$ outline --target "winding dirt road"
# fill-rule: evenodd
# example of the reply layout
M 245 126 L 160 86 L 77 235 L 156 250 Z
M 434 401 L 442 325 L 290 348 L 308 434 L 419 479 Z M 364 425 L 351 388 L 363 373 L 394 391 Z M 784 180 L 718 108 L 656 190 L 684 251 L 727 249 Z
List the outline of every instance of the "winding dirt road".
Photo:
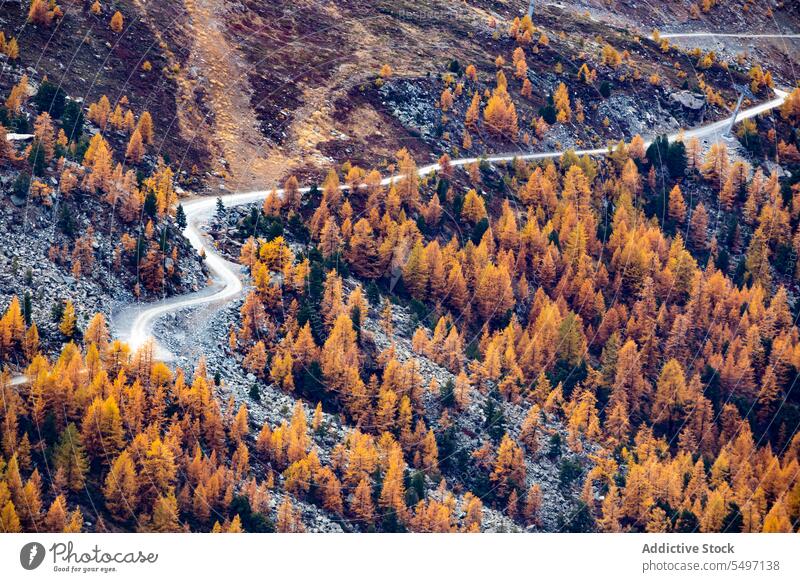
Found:
M 212 277 L 212 283 L 201 291 L 173 297 L 150 303 L 135 303 L 124 308 L 112 316 L 112 330 L 115 337 L 128 342 L 133 350 L 139 349 L 152 335 L 153 326 L 157 319 L 165 314 L 202 305 L 220 305 L 232 300 L 240 294 L 243 288 L 241 267 L 226 260 L 217 253 L 199 228 L 201 222 L 207 219 L 215 212 L 217 198 L 205 197 L 186 200 L 183 204 L 187 219 L 187 226 L 184 233 L 192 246 L 198 253 L 205 252 L 205 263 Z M 266 197 L 267 191 L 252 192 L 226 195 L 221 197 L 228 207 L 258 202 Z M 156 355 L 159 359 L 170 360 L 173 355 L 156 341 Z
M 216 199 L 211 197 L 191 199 L 183 203 L 187 219 L 186 236 L 198 253 L 204 252 L 207 266 L 213 282 L 203 290 L 150 303 L 136 303 L 124 308 L 112 317 L 113 336 L 128 342 L 134 351 L 152 337 L 154 323 L 163 315 L 198 306 L 220 306 L 238 297 L 243 291 L 243 273 L 241 267 L 226 260 L 217 253 L 198 226 L 215 211 Z M 483 160 L 494 163 L 511 161 L 516 158 L 526 160 L 536 160 L 560 157 L 565 151 L 552 151 L 532 153 L 516 152 L 499 154 L 481 158 L 472 157 L 452 160 L 451 165 L 459 167 Z M 683 132 L 684 139 L 693 137 L 716 141 L 724 135 L 731 123 L 732 116 L 719 121 Z M 775 90 L 776 95 L 774 99 L 739 112 L 736 121 L 756 116 L 780 106 L 789 94 L 784 91 Z M 269 189 L 221 196 L 223 203 L 228 207 L 260 202 L 269 194 Z M 607 148 L 576 150 L 576 154 L 595 156 L 607 153 Z M 173 355 L 156 341 L 156 357 L 168 360 Z M 429 164 L 418 169 L 420 176 L 432 174 L 439 168 L 438 164 Z M 396 175 L 383 179 L 382 184 L 387 185 L 402 178 Z M 671 141 L 677 138 L 678 134 L 668 136 Z M 644 143 L 649 146 L 654 135 Z M 307 193 L 309 188 L 301 188 L 301 193 Z
M 709 37 L 755 39 L 800 39 L 800 34 L 792 33 L 785 34 L 775 33 L 754 34 L 742 33 L 724 33 L 702 32 L 687 32 L 683 33 L 677 32 L 675 33 L 659 33 L 661 38 L 688 38 Z

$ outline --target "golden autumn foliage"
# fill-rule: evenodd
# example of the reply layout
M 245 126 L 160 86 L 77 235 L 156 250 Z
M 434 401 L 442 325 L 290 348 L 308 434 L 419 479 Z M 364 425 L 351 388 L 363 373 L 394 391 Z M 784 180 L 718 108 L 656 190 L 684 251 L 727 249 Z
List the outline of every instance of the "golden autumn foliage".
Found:
M 12 87 L 8 97 L 6 99 L 5 104 L 9 111 L 16 114 L 20 112 L 22 105 L 29 99 L 29 80 L 27 75 L 23 75 L 18 83 Z
M 602 50 L 602 60 L 603 64 L 612 68 L 616 68 L 622 63 L 622 58 L 619 52 L 613 47 L 609 44 L 605 44 Z
M 495 387 L 501 400 L 526 404 L 529 411 L 520 429 L 518 443 L 508 434 L 494 447 L 473 451 L 473 458 L 493 484 L 496 497 L 492 504 L 517 521 L 538 524 L 543 501 L 541 491 L 526 481 L 526 458 L 539 454 L 549 421 L 563 419 L 568 449 L 584 455 L 586 441 L 662 450 L 653 461 L 665 467 L 690 449 L 712 460 L 722 446 L 722 426 L 711 421 L 712 404 L 703 394 L 703 379 L 689 356 L 700 340 L 695 334 L 712 320 L 689 315 L 690 305 L 729 297 L 742 306 L 756 297 L 769 310 L 762 291 L 770 282 L 762 276 L 767 241 L 750 244 L 744 271 L 757 282 L 751 290 L 736 290 L 719 269 L 701 270 L 691 252 L 711 245 L 706 204 L 684 197 L 684 184 L 670 183 L 666 212 L 672 222 L 687 228 L 687 243 L 679 233 L 669 238 L 632 203 L 652 186 L 633 160 L 647 166 L 643 139 L 637 137 L 615 150 L 605 166 L 569 153 L 559 164 L 515 165 L 520 208 L 504 200 L 492 208 L 477 188 L 469 188 L 459 199 L 461 224 L 489 223 L 479 237 L 462 242 L 423 232 L 402 214 L 408 207 L 395 187 L 383 205 L 367 209 L 348 234 L 339 229 L 337 243 L 359 278 L 395 272 L 409 297 L 466 314 L 465 329 L 450 316 L 434 317 L 429 330 L 419 326 L 409 335 L 414 353 L 458 374 L 450 387 L 420 377 L 415 364 L 400 365 L 389 346 L 377 358 L 381 376 L 364 372 L 364 313 L 359 287 L 348 289 L 333 271 L 324 278 L 321 306 L 322 344 L 314 342 L 307 322 L 292 340 L 295 349 L 276 339 L 274 380 L 286 390 L 302 393 L 301 371 L 286 358 L 301 353 L 304 362 L 319 362 L 324 390 L 355 425 L 396 440 L 404 460 L 387 444 L 382 487 L 371 492 L 367 473 L 353 469 L 340 478 L 341 494 L 332 480 L 329 507 L 349 513 L 357 522 L 375 524 L 376 514 L 390 510 L 397 519 L 422 531 L 451 531 L 455 528 L 475 529 L 475 516 L 461 526 L 442 500 L 408 505 L 406 486 L 395 477 L 397 467 L 410 466 L 426 473 L 440 472 L 438 431 L 415 419 L 420 403 L 414 387 L 445 395 L 452 404 L 438 420 L 446 426 L 470 405 L 474 391 Z M 655 492 L 648 490 L 641 454 L 621 459 L 632 478 L 590 509 L 601 529 L 669 531 L 679 526 L 655 504 Z M 739 324 L 733 308 L 726 332 L 707 341 L 702 363 L 719 370 L 721 390 L 757 396 L 766 415 L 780 399 L 780 383 L 767 374 L 760 391 L 753 373 L 754 339 L 723 340 Z M 710 491 L 697 504 L 691 488 L 700 482 L 700 475 L 667 503 L 687 503 L 702 529 L 715 530 L 727 513 L 710 471 L 705 476 Z M 435 229 L 458 192 L 430 194 L 424 180 L 413 184 L 425 225 Z M 724 163 L 724 151 L 718 150 L 706 160 L 704 177 L 712 182 L 722 175 L 735 191 L 747 190 L 747 168 Z M 568 369 L 587 365 L 586 379 L 577 385 L 551 384 L 541 370 L 554 371 L 558 361 Z M 604 246 L 597 240 L 597 213 L 605 196 L 615 200 L 610 237 Z M 315 477 L 302 458 L 287 467 L 293 493 L 306 496 L 305 480 Z M 581 494 L 591 501 L 600 482 L 621 470 L 606 466 L 607 474 L 591 470 Z M 464 332 L 471 326 L 481 332 L 476 362 L 464 359 Z M 764 186 L 756 186 L 754 219 L 782 225 L 784 218 L 760 216 Z M 371 467 L 371 452 L 362 435 L 351 444 Z M 436 166 L 441 175 L 456 180 L 459 174 L 447 158 Z M 396 334 L 391 308 L 383 307 L 381 329 Z M 607 285 L 632 299 L 619 302 L 603 292 Z M 595 392 L 601 385 L 611 397 L 604 411 Z M 669 297 L 672 311 L 659 310 L 656 297 Z M 776 240 L 788 241 L 784 226 L 769 233 Z M 663 447 L 666 434 L 678 444 L 670 452 Z M 467 167 L 469 182 L 480 184 L 479 174 Z M 344 450 L 334 456 L 340 466 L 347 466 Z M 588 353 L 594 353 L 599 365 L 588 364 Z M 610 173 L 599 184 L 599 167 Z M 776 516 L 768 528 L 784 527 Z M 322 233 L 318 240 L 324 248 L 329 237 Z M 729 414 L 733 427 L 743 421 Z M 606 258 L 594 264 L 600 250 Z
M 516 142 L 519 129 L 516 107 L 507 91 L 505 84 L 505 78 L 502 71 L 498 75 L 498 81 L 497 86 L 493 92 L 486 105 L 483 112 L 484 123 L 489 131 L 498 135 L 502 135 Z
M 118 33 L 122 32 L 124 24 L 123 15 L 117 10 L 113 15 L 109 23 L 109 27 L 113 32 Z
M 560 83 L 553 96 L 554 103 L 557 113 L 557 119 L 559 123 L 566 123 L 570 121 L 572 116 L 572 112 L 569 95 L 566 85 L 564 83 Z
M 97 102 L 90 104 L 87 117 L 90 120 L 102 129 L 105 128 L 111 114 L 111 105 L 107 96 L 103 95 Z
M 781 107 L 781 116 L 795 126 L 797 126 L 800 121 L 800 88 L 794 88 Z
M 132 134 L 125 153 L 125 157 L 133 164 L 137 164 L 141 162 L 144 153 L 144 149 L 142 135 L 137 127 Z
M 139 119 L 136 128 L 140 132 L 142 139 L 145 144 L 150 145 L 153 143 L 154 136 L 154 132 L 152 116 L 148 111 L 143 111 Z
M 53 18 L 53 14 L 45 0 L 33 0 L 30 4 L 28 15 L 28 21 L 34 24 L 39 25 L 48 26 L 51 22 Z
M 211 379 L 204 361 L 192 373 L 154 361 L 152 344 L 132 352 L 111 335 L 104 315 L 87 316 L 87 306 L 65 301 L 55 321 L 38 327 L 19 298 L 9 299 L 0 321 L 0 362 L 26 368 L 30 383 L 10 388 L 5 373 L 0 379 L 5 405 L 0 412 L 0 531 L 77 531 L 85 527 L 80 512 L 87 487 L 103 496 L 97 510 L 116 529 L 235 532 L 260 528 L 299 533 L 327 518 L 355 531 L 473 532 L 501 519 L 514 527 L 550 528 L 556 502 L 579 503 L 589 529 L 608 531 L 718 531 L 728 523 L 743 531 L 793 531 L 799 518 L 798 439 L 781 413 L 800 363 L 800 341 L 793 317 L 794 263 L 776 265 L 799 247 L 800 191 L 756 168 L 730 159 L 724 145 L 713 144 L 704 159 L 695 140 L 687 142 L 687 171 L 675 178 L 653 168 L 640 135 L 593 159 L 570 151 L 553 160 L 461 161 L 456 149 L 418 165 L 409 147 L 386 161 L 395 180 L 348 162 L 329 170 L 318 192 L 291 177 L 253 206 L 249 226 L 227 234 L 249 280 L 221 349 L 243 369 L 239 377 Z M 33 127 L 59 188 L 37 179 L 31 189 L 34 199 L 74 200 L 91 193 L 118 211 L 123 223 L 141 226 L 121 233 L 113 261 L 132 261 L 142 288 L 161 294 L 170 279 L 162 237 L 178 202 L 175 174 L 162 159 L 141 179 L 121 163 L 139 164 L 155 137 L 152 117 L 102 97 L 88 108 L 90 121 L 116 136 L 93 135 L 80 163 L 59 152 L 58 122 L 40 114 Z M 468 66 L 463 86 L 453 77 L 439 95 L 440 109 L 470 127 L 456 134 L 478 157 L 493 140 L 522 138 L 510 89 L 532 98 L 526 58 L 537 51 L 531 19 L 516 20 L 511 68 L 500 66 L 492 93 L 477 88 L 477 69 Z M 102 233 L 86 228 L 51 254 L 77 277 L 87 277 L 105 256 L 92 245 Z M 559 81 L 552 98 L 559 123 L 585 122 L 591 106 Z M 538 478 L 543 455 L 556 460 L 562 495 L 554 496 Z M 603 65 L 627 71 L 626 57 L 606 44 Z M 545 137 L 548 124 L 535 116 L 523 120 L 533 139 Z M 784 130 L 774 147 L 783 158 L 794 156 Z M 585 65 L 577 72 L 581 83 L 594 84 L 597 72 Z M 25 111 L 23 87 L 10 103 Z M 766 72 L 750 75 L 764 89 Z M 44 450 L 53 471 L 43 474 Z M 54 332 L 62 350 L 52 352 Z

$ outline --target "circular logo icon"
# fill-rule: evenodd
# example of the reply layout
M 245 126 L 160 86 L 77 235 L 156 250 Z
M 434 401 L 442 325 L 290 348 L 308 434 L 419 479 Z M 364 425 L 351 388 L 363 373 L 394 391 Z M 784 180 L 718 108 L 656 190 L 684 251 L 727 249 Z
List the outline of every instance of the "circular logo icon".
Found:
M 46 552 L 44 547 L 41 543 L 35 542 L 30 542 L 23 546 L 20 552 L 20 562 L 23 568 L 27 570 L 33 570 L 41 565 L 45 557 Z

